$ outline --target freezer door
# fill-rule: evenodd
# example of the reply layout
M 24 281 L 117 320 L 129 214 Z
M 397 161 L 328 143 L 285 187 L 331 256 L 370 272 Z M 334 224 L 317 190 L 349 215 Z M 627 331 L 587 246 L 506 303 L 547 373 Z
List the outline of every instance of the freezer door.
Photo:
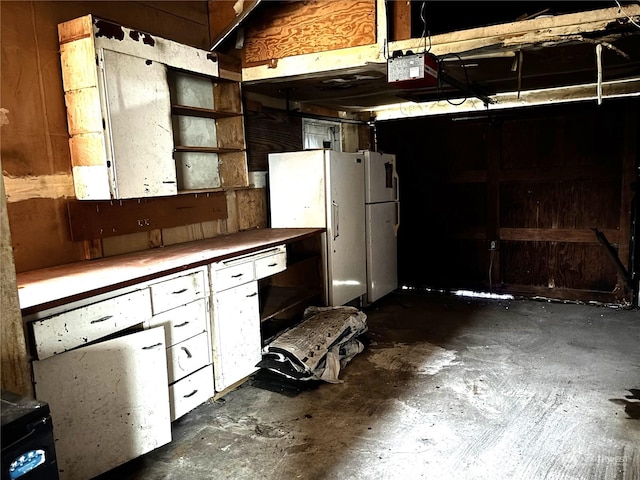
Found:
M 269 166 L 270 227 L 278 228 L 311 227 L 326 228 L 326 200 L 324 150 L 310 151 L 269 154 L 268 158 Z
M 328 291 L 328 303 L 332 306 L 341 306 L 366 294 L 365 218 L 364 197 L 364 156 L 359 154 L 327 151 L 327 176 L 330 180 L 327 199 L 327 240 L 329 280 Z
M 367 151 L 365 154 L 365 203 L 374 203 L 392 201 L 398 201 L 398 178 L 395 166 L 395 155 Z
M 397 244 L 396 227 L 398 211 L 397 212 L 398 202 L 386 202 L 384 203 L 370 204 L 366 205 L 367 279 L 367 303 L 371 303 L 379 299 L 397 288 L 398 284 L 397 275 Z

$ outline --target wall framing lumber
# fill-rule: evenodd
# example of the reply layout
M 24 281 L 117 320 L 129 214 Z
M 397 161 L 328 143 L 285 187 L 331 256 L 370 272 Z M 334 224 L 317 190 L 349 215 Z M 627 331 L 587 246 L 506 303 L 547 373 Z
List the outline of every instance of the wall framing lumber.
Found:
M 29 356 L 27 351 L 19 302 L 15 268 L 11 238 L 8 221 L 4 182 L 0 179 L 0 316 L 1 338 L 0 347 L 1 361 L 0 365 L 1 383 L 2 389 L 11 391 L 18 394 L 33 397 L 33 387 L 31 383 Z

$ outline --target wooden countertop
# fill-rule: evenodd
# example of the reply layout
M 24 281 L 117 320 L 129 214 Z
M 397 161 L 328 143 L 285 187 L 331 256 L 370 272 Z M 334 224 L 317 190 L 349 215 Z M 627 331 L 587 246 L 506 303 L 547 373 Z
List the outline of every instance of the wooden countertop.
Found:
M 21 310 L 24 315 L 135 284 L 191 268 L 299 240 L 326 232 L 321 228 L 263 228 L 249 230 L 191 242 L 110 257 L 67 264 L 54 267 L 24 272 L 17 275 L 18 292 Z

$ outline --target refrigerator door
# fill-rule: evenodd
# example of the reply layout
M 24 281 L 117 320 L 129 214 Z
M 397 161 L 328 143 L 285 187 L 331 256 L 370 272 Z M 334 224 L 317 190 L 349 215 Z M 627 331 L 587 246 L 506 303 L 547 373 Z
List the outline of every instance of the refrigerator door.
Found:
M 329 178 L 327 201 L 327 246 L 329 278 L 328 293 L 328 304 L 332 306 L 340 306 L 366 294 L 365 212 L 364 199 L 364 156 L 359 154 L 325 151 L 327 172 L 327 178 Z
M 385 154 L 368 151 L 365 154 L 365 203 L 374 203 L 392 201 L 398 201 L 398 179 L 395 167 L 395 155 Z
M 324 150 L 269 154 L 269 178 L 270 212 L 271 226 L 277 228 L 304 227 L 326 228 L 326 196 L 324 156 Z
M 398 202 L 386 202 L 366 205 L 366 240 L 367 246 L 366 250 L 367 262 L 367 303 L 371 303 L 379 299 L 397 288 L 398 284 L 397 275 L 397 244 L 396 229 L 398 210 L 397 212 Z

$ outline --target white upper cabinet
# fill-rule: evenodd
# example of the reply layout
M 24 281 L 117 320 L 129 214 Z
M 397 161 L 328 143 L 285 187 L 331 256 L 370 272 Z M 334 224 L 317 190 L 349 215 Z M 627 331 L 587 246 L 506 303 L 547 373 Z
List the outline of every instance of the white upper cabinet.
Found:
M 63 83 L 67 111 L 70 149 L 76 197 L 81 200 L 106 200 L 174 195 L 181 192 L 247 186 L 248 182 L 239 81 L 221 78 L 217 54 L 168 40 L 87 15 L 58 25 Z M 220 99 L 230 94 L 237 96 L 233 103 L 238 106 L 230 111 Z

